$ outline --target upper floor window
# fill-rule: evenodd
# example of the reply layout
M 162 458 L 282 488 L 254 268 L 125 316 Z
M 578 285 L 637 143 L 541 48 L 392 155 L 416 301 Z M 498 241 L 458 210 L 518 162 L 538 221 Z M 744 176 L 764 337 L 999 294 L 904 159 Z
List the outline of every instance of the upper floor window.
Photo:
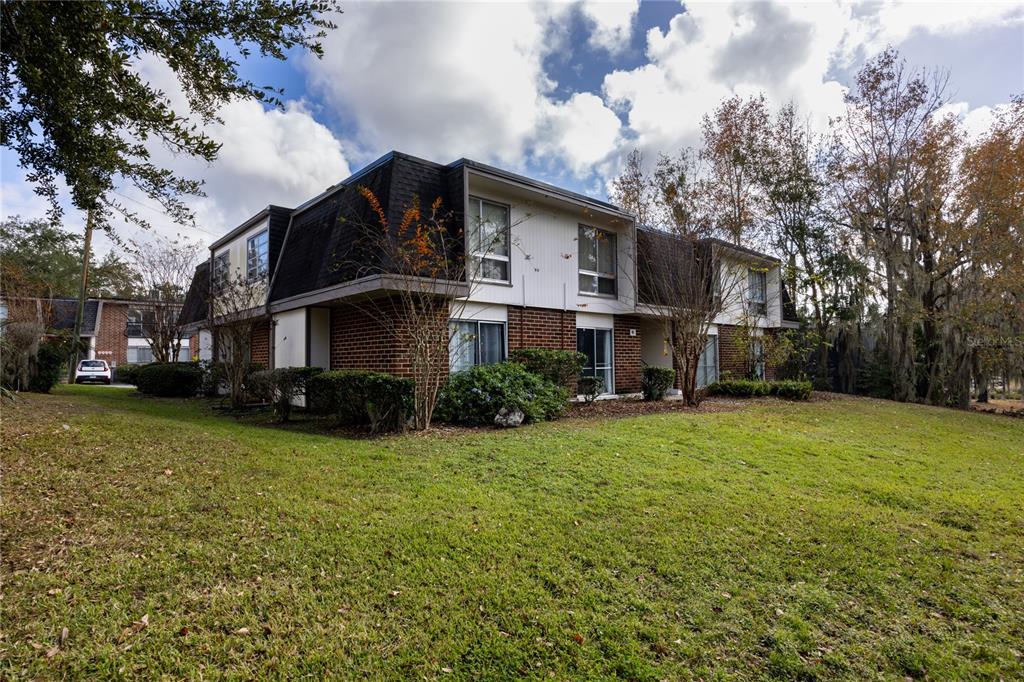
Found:
M 763 270 L 757 270 L 752 268 L 748 270 L 748 300 L 752 312 L 756 314 L 766 314 L 767 310 L 767 284 L 766 277 L 767 273 Z
M 127 313 L 127 327 L 126 332 L 129 337 L 139 337 L 143 336 L 143 319 L 142 312 L 137 309 L 129 309 Z
M 156 318 L 155 311 L 136 308 L 131 308 L 127 310 L 126 335 L 130 337 L 146 337 L 153 333 L 156 325 Z
M 616 234 L 580 224 L 578 231 L 578 253 L 579 263 L 578 280 L 580 293 L 587 294 L 616 296 Z
M 265 230 L 247 240 L 247 278 L 250 280 L 258 279 L 266 276 L 269 268 L 268 239 L 268 231 Z
M 510 281 L 510 224 L 509 207 L 470 196 L 468 212 L 470 220 L 470 252 L 474 259 L 478 276 L 485 280 L 506 282 Z
M 229 278 L 229 253 L 226 251 L 215 256 L 213 262 L 213 272 L 212 277 L 214 290 L 220 290 L 227 286 Z

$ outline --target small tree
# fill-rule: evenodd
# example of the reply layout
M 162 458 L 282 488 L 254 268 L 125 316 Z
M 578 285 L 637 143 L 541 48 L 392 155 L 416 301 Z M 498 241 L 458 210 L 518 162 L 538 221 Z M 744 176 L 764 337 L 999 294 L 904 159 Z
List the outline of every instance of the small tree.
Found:
M 178 358 L 182 343 L 182 325 L 179 320 L 179 313 L 202 249 L 201 245 L 186 239 L 174 240 L 158 238 L 144 245 L 132 240 L 130 256 L 148 299 L 148 304 L 143 308 L 142 334 L 151 348 L 154 360 L 158 362 L 171 362 Z
M 218 351 L 218 360 L 222 364 L 229 391 L 231 407 L 237 409 L 245 405 L 245 383 L 251 371 L 251 339 L 256 324 L 261 318 L 267 290 L 266 281 L 262 279 L 250 279 L 239 273 L 234 276 L 228 275 L 223 279 L 212 283 L 210 304 Z
M 663 319 L 677 371 L 683 400 L 689 405 L 699 405 L 701 396 L 697 389 L 697 374 L 701 356 L 707 346 L 710 328 L 719 314 L 742 304 L 737 295 L 745 278 L 728 254 L 731 247 L 715 239 L 715 222 L 708 217 L 713 204 L 711 181 L 701 177 L 698 157 L 688 150 L 675 157 L 661 156 L 653 176 L 661 227 L 656 230 L 638 230 L 637 268 L 639 302 Z
M 387 280 L 387 294 L 356 301 L 355 305 L 377 322 L 400 348 L 408 348 L 410 369 L 415 383 L 413 421 L 416 430 L 430 427 L 440 391 L 449 373 L 450 354 L 470 339 L 459 338 L 450 320 L 462 318 L 469 296 L 482 278 L 483 260 L 473 255 L 500 249 L 508 254 L 513 245 L 510 234 L 514 225 L 509 219 L 509 230 L 491 230 L 482 217 L 466 235 L 451 212 L 444 209 L 441 197 L 436 198 L 426 210 L 415 195 L 397 224 L 390 221 L 379 200 L 369 188 L 359 187 L 359 193 L 368 202 L 377 224 L 357 226 L 363 232 L 356 249 L 359 255 L 349 254 L 349 260 L 359 277 L 378 275 Z

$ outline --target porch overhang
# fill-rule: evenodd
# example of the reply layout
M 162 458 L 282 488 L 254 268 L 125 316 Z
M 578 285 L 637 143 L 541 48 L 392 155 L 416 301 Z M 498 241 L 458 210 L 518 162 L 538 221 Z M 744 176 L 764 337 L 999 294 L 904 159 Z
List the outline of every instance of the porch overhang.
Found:
M 339 302 L 352 298 L 398 291 L 414 291 L 419 294 L 430 296 L 448 296 L 454 299 L 467 297 L 471 291 L 469 283 L 421 277 L 413 277 L 390 274 L 375 274 L 354 280 L 274 301 L 269 304 L 269 313 L 277 313 L 304 307 Z

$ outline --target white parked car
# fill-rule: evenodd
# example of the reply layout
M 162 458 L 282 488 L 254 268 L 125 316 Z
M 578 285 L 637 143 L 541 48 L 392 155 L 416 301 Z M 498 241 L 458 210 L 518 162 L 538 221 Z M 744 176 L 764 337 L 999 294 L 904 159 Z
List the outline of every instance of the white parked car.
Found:
M 100 382 L 110 385 L 112 382 L 112 372 L 106 361 L 100 360 L 81 360 L 78 365 L 75 376 L 75 383 L 96 382 Z

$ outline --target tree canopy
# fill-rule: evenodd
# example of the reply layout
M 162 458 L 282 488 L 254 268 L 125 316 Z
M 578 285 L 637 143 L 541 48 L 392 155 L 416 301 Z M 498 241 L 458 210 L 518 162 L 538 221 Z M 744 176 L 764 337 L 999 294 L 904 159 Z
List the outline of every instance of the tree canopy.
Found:
M 67 231 L 44 220 L 23 220 L 17 216 L 0 222 L 0 248 L 2 252 L 0 271 L 4 286 L 3 294 L 47 298 L 54 297 L 74 297 L 78 296 L 82 255 L 82 237 Z M 127 261 L 114 252 L 109 252 L 98 262 L 91 257 L 89 296 L 135 298 L 143 295 L 139 274 Z
M 182 223 L 192 218 L 182 196 L 201 194 L 201 180 L 180 177 L 152 162 L 150 145 L 156 141 L 173 152 L 213 161 L 220 146 L 204 132 L 201 125 L 217 120 L 218 108 L 232 99 L 252 99 L 279 107 L 279 91 L 255 83 L 239 74 L 239 61 L 254 53 L 283 60 L 288 50 L 298 47 L 322 56 L 320 40 L 333 25 L 328 14 L 339 11 L 335 0 L 180 0 L 170 3 L 159 0 L 111 0 L 88 2 L 33 2 L 2 0 L 0 12 L 0 144 L 16 152 L 37 192 L 50 201 L 53 222 L 58 222 L 62 211 L 57 198 L 61 180 L 67 185 L 74 207 L 95 210 L 96 226 L 109 232 L 109 218 L 114 211 L 142 224 L 146 223 L 112 196 L 117 186 L 130 183 L 161 204 L 169 216 Z M 137 71 L 141 59 L 159 58 L 175 72 L 190 111 L 175 111 L 168 96 L 144 80 Z

